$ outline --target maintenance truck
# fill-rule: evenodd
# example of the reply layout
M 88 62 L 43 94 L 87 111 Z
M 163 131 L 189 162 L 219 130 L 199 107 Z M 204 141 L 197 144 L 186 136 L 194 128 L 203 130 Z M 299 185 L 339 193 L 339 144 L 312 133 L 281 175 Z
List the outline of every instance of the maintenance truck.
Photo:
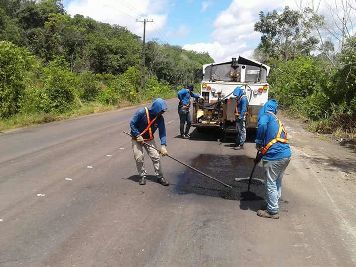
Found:
M 263 105 L 268 101 L 269 84 L 267 82 L 267 78 L 270 70 L 269 66 L 253 60 L 241 57 L 235 58 L 228 62 L 209 64 L 203 65 L 203 78 L 201 84 L 201 94 L 204 99 L 193 102 L 193 107 L 192 126 L 197 128 L 198 131 L 203 129 L 212 128 L 220 129 L 224 135 L 231 133 L 236 133 L 236 111 L 237 99 L 233 96 L 233 92 L 236 87 L 240 87 L 245 90 L 248 100 L 248 113 L 246 119 L 247 129 L 256 129 L 258 112 Z

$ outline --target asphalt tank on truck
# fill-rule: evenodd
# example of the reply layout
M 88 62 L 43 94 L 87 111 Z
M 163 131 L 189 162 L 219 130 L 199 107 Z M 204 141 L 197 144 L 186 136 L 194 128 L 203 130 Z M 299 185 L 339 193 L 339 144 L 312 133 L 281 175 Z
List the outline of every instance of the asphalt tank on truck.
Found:
M 236 87 L 240 87 L 245 90 L 248 101 L 248 113 L 246 119 L 247 129 L 255 129 L 257 126 L 257 118 L 260 108 L 268 101 L 269 85 L 266 81 L 270 70 L 269 66 L 253 60 L 241 57 L 235 58 L 228 62 L 209 64 L 203 65 L 203 78 L 201 84 L 201 94 L 205 100 L 194 101 L 193 106 L 193 113 L 192 126 L 199 130 L 209 128 L 220 129 L 224 134 L 236 132 L 236 111 L 237 99 L 233 96 L 233 92 Z

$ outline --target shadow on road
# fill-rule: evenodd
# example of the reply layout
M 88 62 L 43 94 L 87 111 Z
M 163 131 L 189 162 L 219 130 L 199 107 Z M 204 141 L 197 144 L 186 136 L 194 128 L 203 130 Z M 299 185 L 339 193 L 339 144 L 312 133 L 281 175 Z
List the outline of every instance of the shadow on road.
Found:
M 155 175 L 147 175 L 146 178 L 146 180 L 151 182 L 158 183 L 157 178 Z M 138 175 L 133 175 L 127 178 L 127 179 L 137 183 L 138 185 L 140 178 L 140 176 Z
M 174 191 L 178 194 L 194 194 L 212 197 L 218 197 L 229 200 L 236 200 L 240 201 L 240 209 L 249 210 L 257 211 L 263 203 L 263 198 L 265 191 L 264 184 L 261 180 L 263 173 L 262 168 L 258 166 L 256 168 L 253 177 L 258 179 L 253 179 L 250 190 L 252 192 L 247 192 L 248 180 L 253 164 L 253 159 L 244 155 L 226 155 L 202 154 L 192 160 L 191 165 L 207 174 L 212 176 L 232 186 L 232 189 L 227 188 L 215 181 L 199 174 L 189 169 L 179 176 Z
M 235 144 L 236 134 L 232 133 L 229 133 L 223 134 L 221 130 L 214 128 L 206 128 L 198 130 L 197 128 L 191 132 L 190 137 L 191 135 L 190 140 L 193 141 L 217 141 L 223 144 L 227 147 L 235 148 Z M 247 134 L 246 143 L 254 143 L 255 141 L 256 130 L 254 129 L 247 129 Z M 179 134 L 174 138 L 181 138 Z

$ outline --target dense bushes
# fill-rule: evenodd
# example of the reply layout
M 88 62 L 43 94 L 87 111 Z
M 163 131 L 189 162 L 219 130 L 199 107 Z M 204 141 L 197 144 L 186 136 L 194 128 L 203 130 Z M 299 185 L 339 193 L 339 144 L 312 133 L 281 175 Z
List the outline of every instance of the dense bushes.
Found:
M 25 91 L 28 78 L 28 72 L 31 71 L 32 63 L 33 59 L 28 52 L 24 49 L 17 47 L 9 42 L 0 41 L 0 46 L 0 117 L 8 117 L 19 112 L 20 108 L 20 103 Z
M 0 42 L 0 78 L 2 82 L 0 84 L 0 118 L 6 118 L 18 113 L 27 114 L 43 113 L 58 114 L 69 112 L 88 102 L 97 102 L 106 105 L 111 105 L 115 106 L 123 102 L 137 103 L 141 101 L 148 100 L 157 97 L 167 97 L 172 96 L 174 92 L 169 85 L 158 81 L 157 77 L 152 75 L 147 79 L 145 90 L 140 91 L 141 74 L 140 70 L 135 67 L 130 67 L 123 73 L 119 75 L 107 74 L 95 74 L 91 72 L 85 72 L 78 74 L 71 72 L 69 65 L 64 58 L 56 58 L 45 64 L 27 51 L 8 42 Z
M 180 84 L 197 82 L 200 78 L 199 71 L 204 63 L 209 63 L 214 60 L 206 53 L 199 53 L 184 50 L 180 47 L 156 42 L 148 42 L 146 49 L 146 83 L 145 88 L 141 90 L 141 60 L 142 42 L 139 36 L 134 34 L 124 27 L 102 23 L 81 15 L 69 16 L 64 9 L 61 0 L 26 0 L 22 1 L 2 0 L 0 4 L 0 119 L 9 120 L 27 116 L 40 117 L 42 113 L 49 117 L 57 117 L 63 114 L 75 114 L 76 111 L 89 109 L 96 106 L 102 109 L 123 104 L 136 103 L 158 97 L 169 97 L 175 94 L 172 88 Z
M 328 105 L 327 96 L 324 91 L 330 79 L 330 73 L 326 71 L 322 62 L 317 59 L 310 57 L 299 57 L 295 59 L 287 61 L 275 61 L 272 65 L 271 74 L 269 80 L 272 89 L 271 91 L 271 95 L 279 100 L 281 106 L 290 108 L 304 116 L 314 119 L 322 118 L 328 116 Z
M 292 60 L 284 61 L 272 61 L 272 67 L 269 81 L 271 85 L 271 95 L 279 100 L 281 106 L 289 109 L 296 114 L 314 121 L 315 129 L 321 132 L 331 132 L 336 129 L 342 129 L 350 132 L 355 131 L 356 107 L 356 37 L 349 39 L 339 56 L 338 66 L 334 67 L 321 57 L 301 56 Z

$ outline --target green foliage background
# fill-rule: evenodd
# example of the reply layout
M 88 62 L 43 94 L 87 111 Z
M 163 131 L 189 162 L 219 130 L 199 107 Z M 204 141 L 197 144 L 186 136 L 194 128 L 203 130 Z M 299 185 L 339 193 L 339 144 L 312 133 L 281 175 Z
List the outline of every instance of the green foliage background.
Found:
M 324 18 L 314 13 L 311 9 L 307 8 L 302 12 L 290 10 L 287 6 L 283 12 L 260 12 L 260 21 L 255 24 L 255 30 L 262 33 L 261 41 L 255 52 L 255 57 L 261 61 L 271 66 L 271 73 L 269 79 L 271 87 L 271 96 L 277 99 L 282 107 L 290 111 L 295 115 L 309 120 L 313 129 L 319 132 L 326 133 L 341 131 L 350 133 L 356 138 L 356 35 L 346 38 L 341 51 L 335 53 L 333 44 L 329 41 L 319 44 L 319 39 L 316 33 L 324 23 Z
M 141 89 L 141 73 L 142 43 L 140 37 L 130 32 L 124 27 L 102 23 L 80 15 L 75 15 L 72 19 L 65 11 L 61 1 L 55 0 L 0 0 L 0 119 L 4 120 L 43 116 L 45 121 L 52 120 L 48 117 L 59 117 L 63 115 L 79 113 L 83 110 L 96 111 L 90 107 L 97 106 L 99 110 L 105 107 L 114 107 L 151 100 L 157 97 L 167 98 L 175 95 L 176 89 L 188 83 L 194 84 L 200 80 L 200 72 L 203 64 L 213 62 L 212 58 L 206 53 L 198 53 L 184 50 L 180 47 L 156 42 L 146 43 L 145 88 Z
M 176 90 L 188 83 L 194 84 L 200 81 L 202 65 L 214 61 L 207 53 L 198 53 L 184 50 L 180 47 L 151 41 L 146 44 L 145 57 L 146 86 L 141 90 L 141 39 L 124 27 L 102 23 L 80 15 L 69 17 L 60 0 L 0 0 L 0 122 L 8 119 L 21 122 L 21 117 L 30 122 L 32 116 L 35 121 L 49 121 L 61 116 L 81 114 L 149 100 L 158 97 L 169 97 L 175 95 Z M 289 110 L 294 114 L 312 121 L 315 130 L 322 132 L 332 132 L 339 129 L 356 133 L 356 39 L 355 35 L 349 37 L 344 43 L 341 51 L 335 52 L 333 43 L 327 40 L 323 43 L 319 43 L 318 29 L 324 25 L 324 18 L 307 8 L 303 12 L 292 10 L 287 7 L 281 12 L 260 12 L 260 19 L 255 25 L 255 30 L 262 34 L 260 43 L 255 51 L 255 58 L 271 66 L 270 83 L 272 96 L 278 99 L 281 106 Z

